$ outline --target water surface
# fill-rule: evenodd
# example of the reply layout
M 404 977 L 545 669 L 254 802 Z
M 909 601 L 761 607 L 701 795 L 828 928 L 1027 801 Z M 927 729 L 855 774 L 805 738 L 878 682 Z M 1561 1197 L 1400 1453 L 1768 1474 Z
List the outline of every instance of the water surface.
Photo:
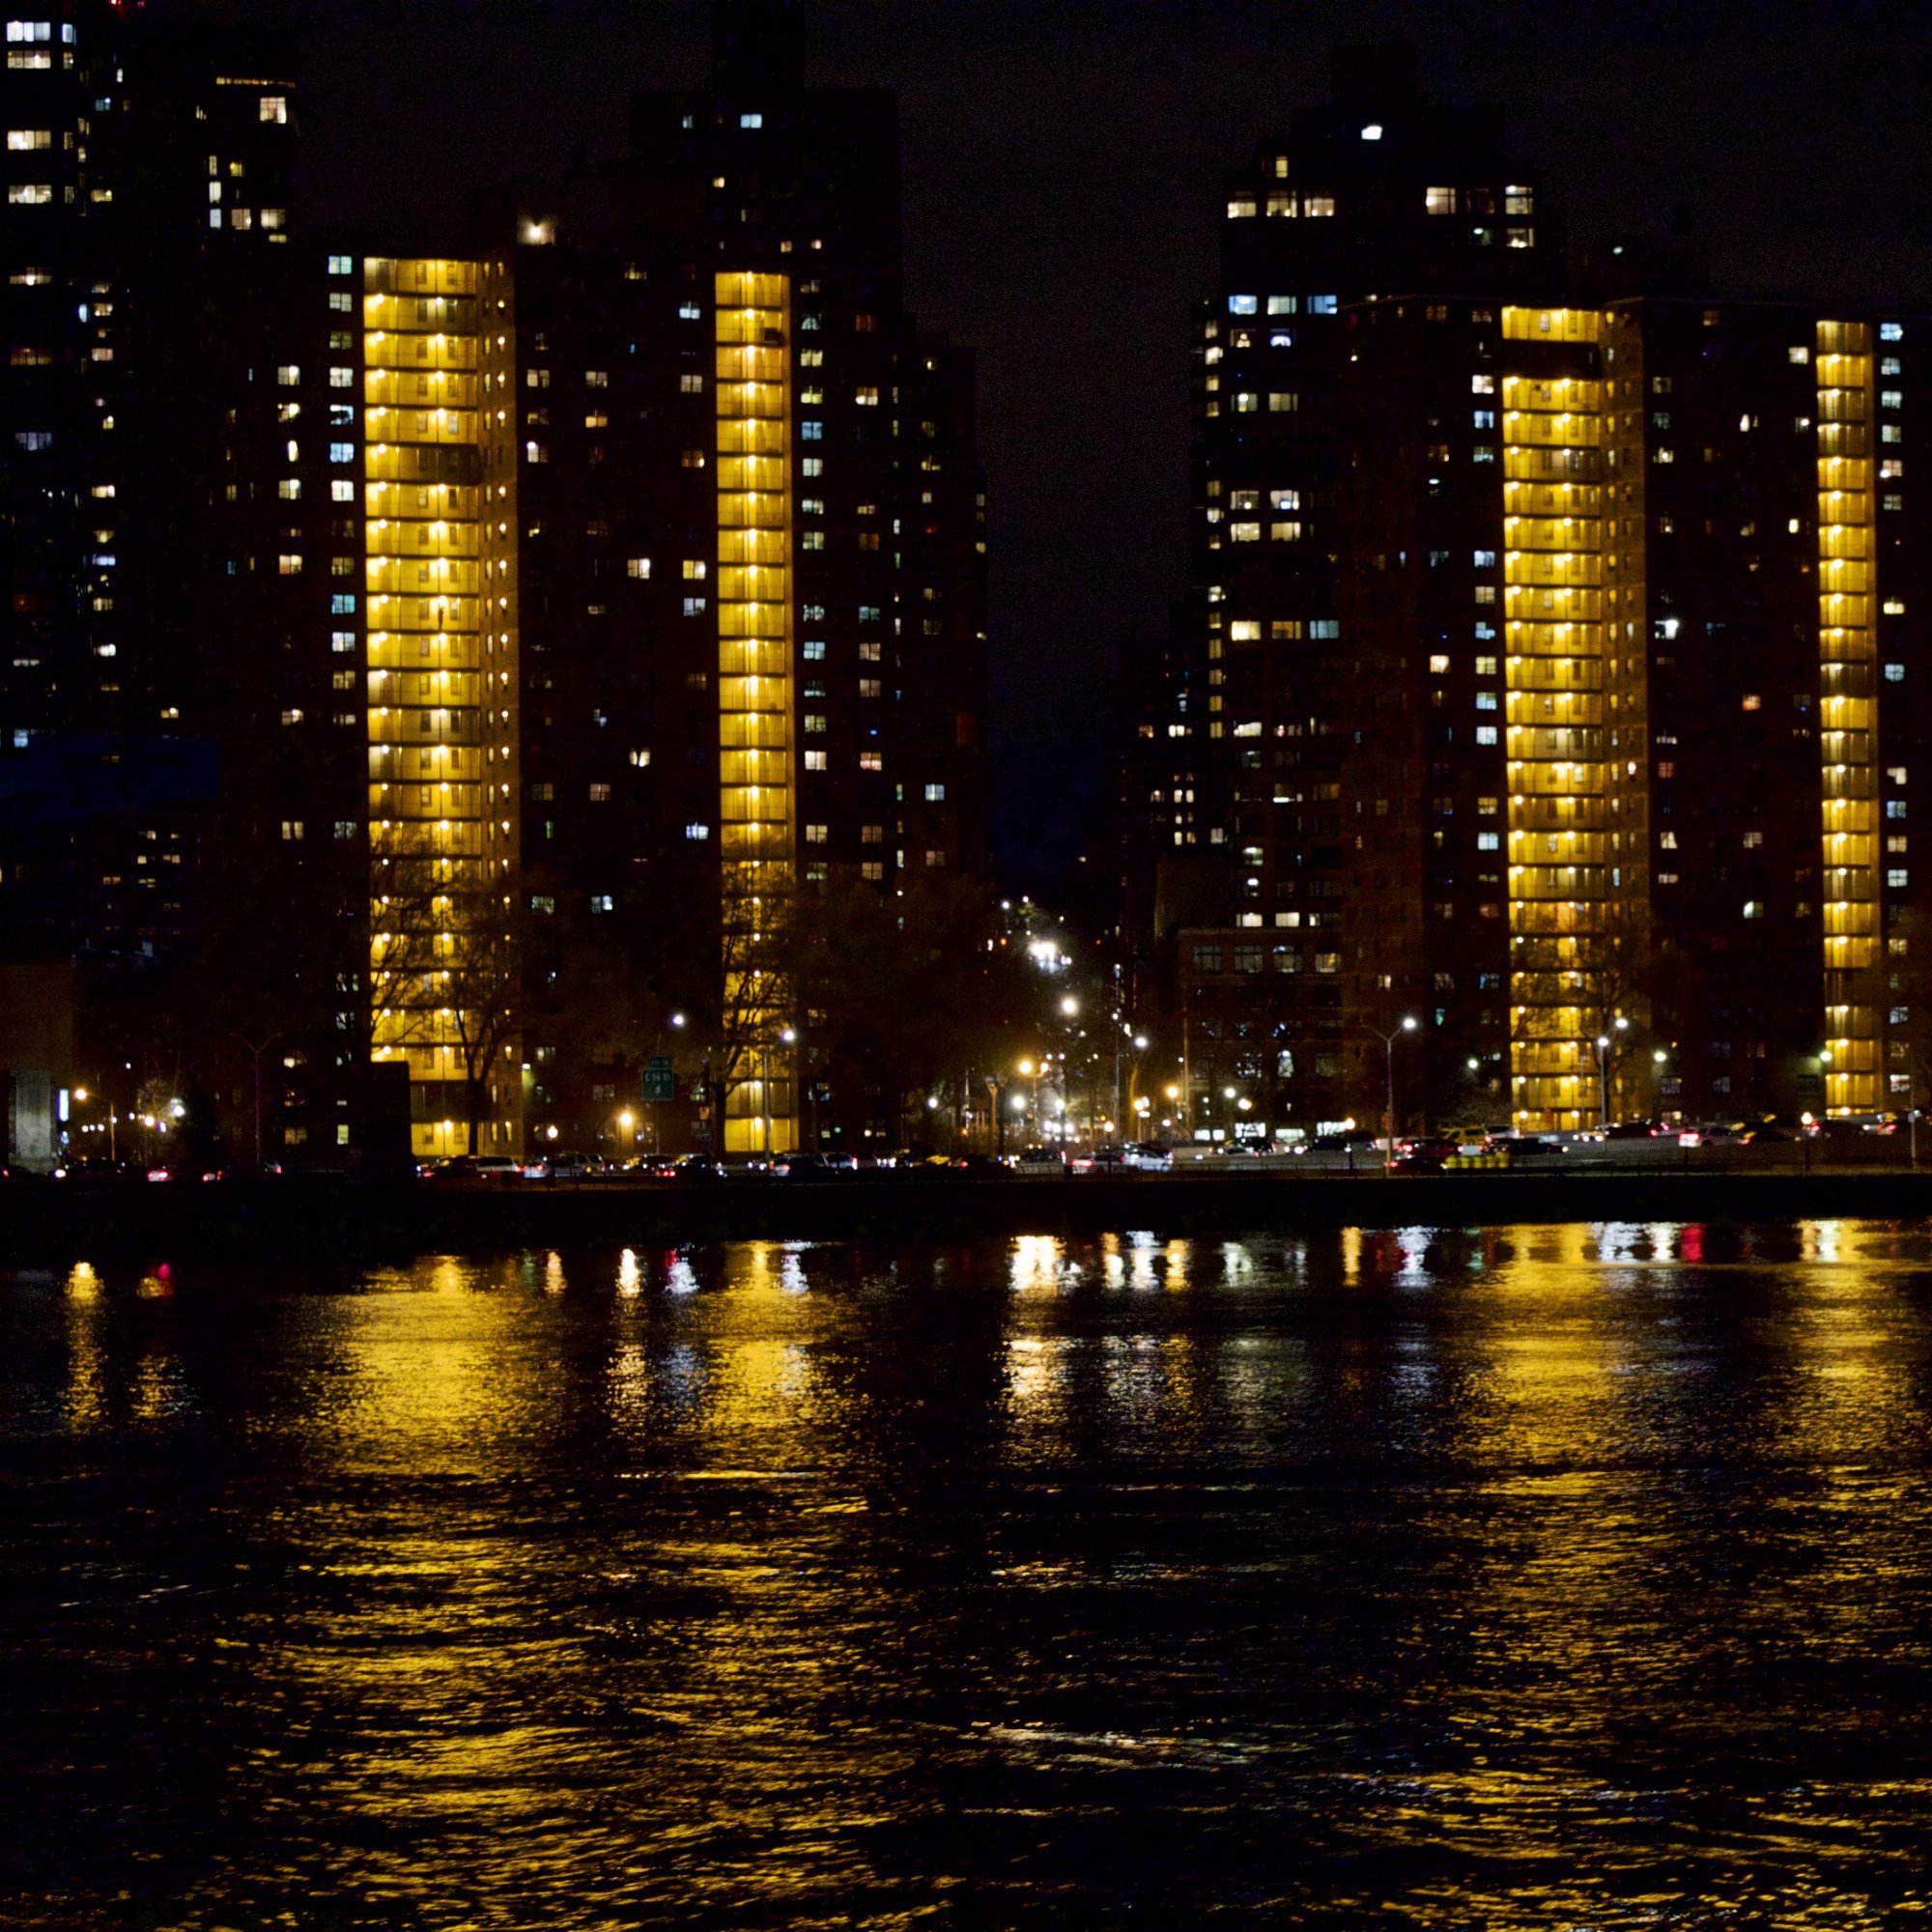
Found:
M 1154 1238 L 456 1258 L 348 1277 L 287 1270 L 0 1276 L 0 1923 L 88 1928 L 1157 1925 L 1858 1928 L 1932 1919 L 1932 1237 L 1916 1229 L 1820 1222 L 1750 1231 L 1611 1226 L 1160 1242 Z

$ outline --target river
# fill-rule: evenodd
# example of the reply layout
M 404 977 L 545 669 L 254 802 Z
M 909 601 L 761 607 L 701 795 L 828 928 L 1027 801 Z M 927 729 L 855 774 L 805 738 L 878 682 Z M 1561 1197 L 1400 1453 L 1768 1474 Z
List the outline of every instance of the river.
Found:
M 1932 1238 L 1919 1227 L 1819 1221 L 1755 1229 L 1625 1225 L 864 1247 L 834 1244 L 442 1258 L 355 1273 L 228 1266 L 0 1273 L 0 1925 L 217 1928 L 1159 1926 L 1868 1928 L 1932 1917 Z

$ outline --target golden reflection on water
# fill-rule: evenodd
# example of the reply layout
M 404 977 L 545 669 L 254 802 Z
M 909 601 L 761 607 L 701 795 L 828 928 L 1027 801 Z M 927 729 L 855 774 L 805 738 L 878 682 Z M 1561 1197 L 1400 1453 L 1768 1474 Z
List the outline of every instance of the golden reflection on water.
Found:
M 100 1279 L 90 1263 L 81 1262 L 74 1264 L 65 1283 L 67 1368 L 63 1404 L 66 1426 L 71 1433 L 84 1434 L 101 1427 L 105 1420 L 105 1368 L 99 1329 L 103 1319 Z
M 1932 1351 L 1918 1299 L 1932 1261 L 1925 1233 L 1823 1221 L 1768 1234 L 1769 1262 L 1719 1230 L 1613 1221 L 1561 1228 L 1353 1230 L 1337 1238 L 1168 1238 L 1157 1232 L 880 1253 L 789 1243 L 422 1262 L 326 1293 L 254 1299 L 251 1352 L 212 1372 L 221 1334 L 189 1280 L 161 1300 L 79 1264 L 46 1300 L 61 1350 L 47 1408 L 71 1435 L 202 1429 L 248 1450 L 224 1476 L 223 1515 L 247 1520 L 258 1600 L 225 1577 L 142 1643 L 219 1633 L 239 1838 L 178 1885 L 182 1925 L 260 1923 L 350 1901 L 396 1923 L 914 1923 L 969 1895 L 988 1922 L 1108 1922 L 1153 1899 L 1162 1923 L 1196 1923 L 1232 1900 L 1276 1900 L 1286 1922 L 1523 1927 L 1720 1922 L 1732 1897 L 1779 1927 L 1878 1925 L 1879 1873 L 1893 1908 L 1926 1903 L 1898 1848 L 1922 1828 L 1927 1790 L 1882 1758 L 1888 1722 L 1908 1747 L 1930 1735 L 1927 1428 Z M 207 1420 L 222 1377 L 246 1387 L 238 1419 Z

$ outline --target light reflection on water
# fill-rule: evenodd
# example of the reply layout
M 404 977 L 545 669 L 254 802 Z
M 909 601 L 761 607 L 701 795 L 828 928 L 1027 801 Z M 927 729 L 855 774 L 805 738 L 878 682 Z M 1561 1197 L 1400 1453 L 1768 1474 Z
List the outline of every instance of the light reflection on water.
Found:
M 11 1829 L 0 1839 L 0 1924 L 397 1926 L 1193 1923 L 1217 1910 L 1285 1925 L 1869 1927 L 1932 1911 L 1923 1846 L 1932 1834 L 1932 1237 L 1915 1229 L 1822 1222 L 1746 1230 L 1634 1224 L 1178 1241 L 1149 1236 L 879 1249 L 787 1244 L 431 1260 L 349 1280 L 99 1270 L 0 1276 L 0 1755 Z

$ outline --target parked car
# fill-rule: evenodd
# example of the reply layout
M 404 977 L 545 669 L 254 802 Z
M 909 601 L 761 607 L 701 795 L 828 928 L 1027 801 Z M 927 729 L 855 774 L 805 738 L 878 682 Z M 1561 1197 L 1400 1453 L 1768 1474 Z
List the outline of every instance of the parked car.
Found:
M 1172 1169 L 1174 1156 L 1171 1150 L 1156 1142 L 1128 1143 L 1123 1152 L 1122 1163 L 1127 1169 L 1141 1172 L 1165 1173 Z
M 573 1151 L 547 1151 L 526 1162 L 521 1170 L 523 1179 L 550 1180 L 583 1179 L 588 1172 L 590 1163 L 584 1154 Z
M 690 1153 L 667 1164 L 662 1177 L 685 1184 L 703 1184 L 717 1181 L 723 1178 L 724 1170 L 714 1158 L 707 1154 Z
M 771 1172 L 780 1178 L 802 1179 L 824 1179 L 833 1171 L 827 1156 L 819 1152 L 807 1151 L 789 1151 L 779 1155 L 771 1164 Z
M 1038 1145 L 1024 1148 L 1014 1160 L 1014 1171 L 1023 1178 L 1055 1179 L 1064 1177 L 1067 1172 L 1067 1161 L 1060 1150 Z
M 1607 1128 L 1605 1138 L 1612 1141 L 1650 1139 L 1661 1136 L 1664 1131 L 1660 1123 L 1649 1120 L 1635 1120 L 1614 1123 Z
M 977 1179 L 1008 1179 L 1012 1177 L 1014 1170 L 1003 1159 L 990 1155 L 971 1153 L 954 1158 L 951 1164 L 952 1172 L 962 1177 Z
M 1076 1151 L 1071 1157 L 1070 1165 L 1073 1175 L 1119 1173 L 1125 1165 L 1125 1149 L 1116 1144 L 1104 1144 L 1088 1151 Z

